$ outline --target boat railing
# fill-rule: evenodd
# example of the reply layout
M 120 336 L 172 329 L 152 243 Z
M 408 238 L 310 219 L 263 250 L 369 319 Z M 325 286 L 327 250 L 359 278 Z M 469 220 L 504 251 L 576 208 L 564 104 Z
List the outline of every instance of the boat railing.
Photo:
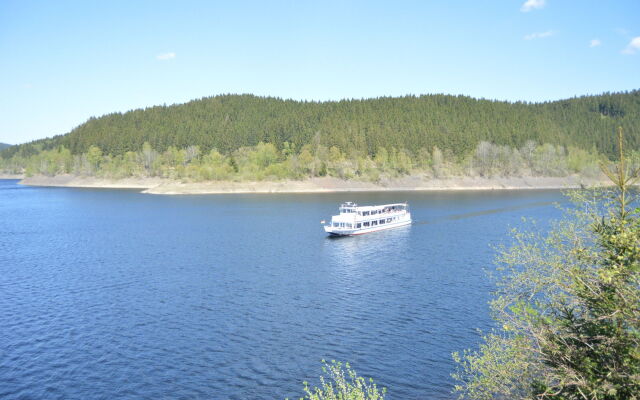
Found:
M 398 214 L 404 213 L 408 210 L 404 209 L 399 209 L 397 210 L 381 210 L 377 212 L 374 214 L 369 213 L 369 214 L 364 215 L 364 212 L 361 211 L 356 214 L 359 216 L 372 216 L 379 215 Z

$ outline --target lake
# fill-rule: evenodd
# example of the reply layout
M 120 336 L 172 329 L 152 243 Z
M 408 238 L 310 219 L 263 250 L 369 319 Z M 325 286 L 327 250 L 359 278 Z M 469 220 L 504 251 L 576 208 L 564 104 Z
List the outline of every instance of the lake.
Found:
M 322 359 L 348 361 L 357 372 L 388 388 L 388 399 L 452 399 L 452 352 L 478 345 L 478 330 L 491 328 L 487 304 L 492 286 L 485 269 L 491 269 L 496 245 L 507 243 L 509 228 L 521 226 L 523 215 L 544 222 L 561 215 L 552 203 L 564 201 L 560 191 L 516 191 L 213 195 L 185 196 L 157 196 L 122 190 L 24 187 L 13 180 L 0 180 L 0 398 L 37 399 L 152 399 L 175 398 L 230 399 L 300 398 L 303 380 L 317 385 Z M 340 201 L 355 201 L 362 205 L 408 201 L 415 223 L 408 227 L 353 237 L 330 239 L 325 234 L 319 221 L 336 213 Z

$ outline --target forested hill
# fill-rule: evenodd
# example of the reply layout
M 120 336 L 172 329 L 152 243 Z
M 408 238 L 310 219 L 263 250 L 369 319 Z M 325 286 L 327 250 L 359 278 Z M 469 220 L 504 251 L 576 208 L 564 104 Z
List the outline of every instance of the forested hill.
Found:
M 415 153 L 420 149 L 438 147 L 461 155 L 473 150 L 481 140 L 519 148 L 526 140 L 591 149 L 596 148 L 600 153 L 613 154 L 615 147 L 615 128 L 622 125 L 629 148 L 638 149 L 640 144 L 640 89 L 629 92 L 604 94 L 543 103 L 504 102 L 470 98 L 465 96 L 431 95 L 322 102 L 295 101 L 249 95 L 223 95 L 195 100 L 181 105 L 159 106 L 92 118 L 67 134 L 7 149 L 2 152 L 5 158 L 19 152 L 24 155 L 63 145 L 75 154 L 86 152 L 90 145 L 98 145 L 105 154 L 119 155 L 129 151 L 138 151 L 145 141 L 160 152 L 173 145 L 180 148 L 197 144 L 203 152 L 215 148 L 225 154 L 244 146 L 253 146 L 260 142 L 271 143 L 281 150 L 287 141 L 298 150 L 305 144 L 335 146 L 348 153 L 354 151 L 373 155 L 379 147 L 403 149 Z
M 0 150 L 2 150 L 11 146 L 10 144 L 2 143 L 0 143 Z

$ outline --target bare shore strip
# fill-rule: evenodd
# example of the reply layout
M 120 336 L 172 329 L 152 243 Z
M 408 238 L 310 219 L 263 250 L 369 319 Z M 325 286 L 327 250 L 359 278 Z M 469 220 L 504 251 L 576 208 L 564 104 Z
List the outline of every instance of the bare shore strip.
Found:
M 55 177 L 41 176 L 27 177 L 21 180 L 21 184 L 35 186 L 47 186 L 122 189 L 140 189 L 143 193 L 171 195 L 240 193 L 301 193 L 391 191 L 496 190 L 549 189 L 563 189 L 602 185 L 606 182 L 602 179 L 589 179 L 575 175 L 566 177 L 516 177 L 504 178 L 460 177 L 441 179 L 417 176 L 410 176 L 387 180 L 377 183 L 352 180 L 344 180 L 332 177 L 313 178 L 301 181 L 290 180 L 280 181 L 239 182 L 229 181 L 188 182 L 159 178 L 130 178 L 117 180 L 69 175 L 60 175 Z M 11 176 L 3 179 L 16 179 L 20 176 Z
M 22 175 L 18 174 L 14 174 L 0 173 L 0 179 L 22 179 L 25 177 Z

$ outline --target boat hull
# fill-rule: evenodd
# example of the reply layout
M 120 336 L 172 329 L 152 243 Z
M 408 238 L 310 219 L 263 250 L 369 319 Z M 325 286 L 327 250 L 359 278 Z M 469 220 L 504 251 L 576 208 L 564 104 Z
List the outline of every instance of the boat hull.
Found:
M 400 221 L 393 223 L 385 224 L 384 226 L 380 226 L 357 229 L 344 229 L 336 228 L 329 226 L 324 227 L 325 231 L 331 236 L 352 236 L 375 232 L 390 229 L 396 228 L 409 225 L 413 222 L 409 219 L 404 221 Z

